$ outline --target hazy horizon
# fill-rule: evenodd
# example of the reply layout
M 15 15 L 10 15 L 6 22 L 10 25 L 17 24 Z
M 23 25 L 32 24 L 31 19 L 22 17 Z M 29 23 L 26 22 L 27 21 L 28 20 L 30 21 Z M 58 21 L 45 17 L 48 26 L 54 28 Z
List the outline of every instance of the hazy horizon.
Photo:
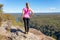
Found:
M 45 12 L 45 13 L 49 13 L 47 14 L 52 13 L 50 14 L 55 13 L 53 14 L 57 13 L 56 14 L 60 13 L 60 12 Z M 40 12 L 39 14 L 41 14 Z M 16 12 L 15 11 L 15 13 L 16 13 Z M 36 12 L 36 14 L 37 14 L 37 13 Z

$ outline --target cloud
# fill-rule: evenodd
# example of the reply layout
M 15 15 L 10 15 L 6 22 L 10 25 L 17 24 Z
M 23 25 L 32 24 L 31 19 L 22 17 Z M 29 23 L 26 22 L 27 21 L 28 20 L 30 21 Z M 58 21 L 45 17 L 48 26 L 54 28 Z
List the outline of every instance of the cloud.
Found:
M 39 13 L 43 13 L 52 12 L 58 12 L 58 9 L 55 7 L 51 7 L 49 8 L 36 8 L 35 12 Z
M 6 13 L 22 13 L 20 12 L 22 11 L 17 8 L 13 8 L 15 9 L 8 8 L 10 9 L 4 9 L 3 12 Z
M 49 11 L 53 11 L 52 12 L 57 10 L 57 8 L 55 7 L 51 7 L 46 9 Z
M 52 7 L 54 8 L 50 8 L 50 10 L 56 10 L 56 8 Z
M 55 12 L 60 12 L 60 10 L 59 9 L 54 7 L 49 7 L 51 8 L 37 8 L 33 9 L 34 13 L 44 13 Z M 16 8 L 12 9 L 11 8 L 7 9 L 2 10 L 6 13 L 21 13 L 22 9 Z

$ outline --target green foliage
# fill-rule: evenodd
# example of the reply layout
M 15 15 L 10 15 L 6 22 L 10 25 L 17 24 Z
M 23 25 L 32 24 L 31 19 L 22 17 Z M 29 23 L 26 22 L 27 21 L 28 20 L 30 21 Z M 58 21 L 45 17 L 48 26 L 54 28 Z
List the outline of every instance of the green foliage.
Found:
M 0 15 L 3 11 L 3 8 L 2 10 L 3 4 L 0 4 Z
M 0 27 L 1 25 L 2 17 L 3 9 L 2 11 L 3 4 L 0 4 Z
M 39 30 L 46 35 L 56 38 L 58 40 L 59 40 L 60 37 L 58 37 L 60 34 L 59 35 L 60 31 L 60 15 L 41 15 L 37 16 L 33 16 L 35 17 L 31 18 L 30 27 L 34 28 L 38 30 Z
M 9 20 L 7 19 L 14 20 L 15 20 L 14 16 L 13 16 L 9 14 L 3 14 L 3 18 L 2 16 L 3 20 Z
M 3 4 L 0 4 L 0 8 L 4 7 L 3 6 Z

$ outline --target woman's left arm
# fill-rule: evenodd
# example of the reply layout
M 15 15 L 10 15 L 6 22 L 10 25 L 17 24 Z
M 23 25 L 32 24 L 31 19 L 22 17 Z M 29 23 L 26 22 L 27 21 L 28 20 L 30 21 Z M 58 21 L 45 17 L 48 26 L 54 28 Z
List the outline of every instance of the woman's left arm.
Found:
M 30 12 L 31 10 L 32 15 L 34 15 L 34 13 L 32 9 L 30 7 Z

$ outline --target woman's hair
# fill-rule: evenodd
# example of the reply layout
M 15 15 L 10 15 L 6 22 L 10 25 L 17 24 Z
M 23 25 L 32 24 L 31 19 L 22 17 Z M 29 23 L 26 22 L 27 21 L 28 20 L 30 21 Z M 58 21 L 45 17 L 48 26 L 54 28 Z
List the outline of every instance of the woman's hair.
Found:
M 26 2 L 26 7 L 29 8 L 29 4 L 30 3 Z

